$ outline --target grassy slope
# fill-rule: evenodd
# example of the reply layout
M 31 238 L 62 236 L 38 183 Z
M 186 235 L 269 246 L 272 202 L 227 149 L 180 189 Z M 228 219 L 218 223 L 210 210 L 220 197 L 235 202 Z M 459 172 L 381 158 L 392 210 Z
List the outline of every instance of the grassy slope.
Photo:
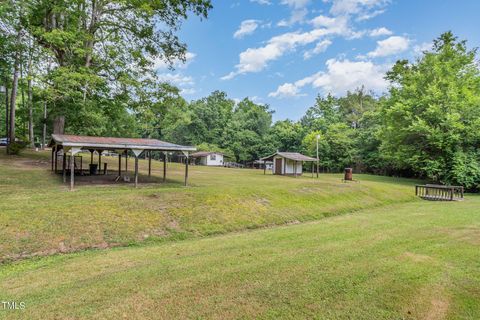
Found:
M 75 192 L 69 192 L 61 182 L 61 177 L 49 172 L 48 152 L 40 153 L 31 152 L 22 157 L 8 158 L 0 150 L 0 228 L 0 260 L 73 251 L 84 248 L 123 245 L 148 240 L 156 241 L 171 238 L 175 239 L 216 234 L 290 222 L 314 220 L 324 217 L 387 204 L 413 200 L 411 181 L 398 179 L 356 175 L 360 183 L 341 183 L 339 175 L 321 175 L 320 179 L 312 179 L 309 175 L 299 178 L 264 175 L 261 170 L 249 170 L 217 168 L 191 167 L 190 174 L 191 187 L 183 188 L 183 165 L 169 164 L 168 175 L 169 181 L 165 184 L 147 184 L 136 190 L 131 185 L 79 186 Z M 153 175 L 161 178 L 162 164 L 153 161 Z M 103 157 L 109 162 L 109 167 L 116 170 L 117 158 Z M 140 161 L 140 171 L 145 172 L 146 162 Z M 133 160 L 128 167 L 133 169 Z
M 465 202 L 441 203 L 418 201 L 362 211 L 304 224 L 147 246 L 83 252 L 24 261 L 4 266 L 0 273 L 0 295 L 5 299 L 27 302 L 25 311 L 0 311 L 8 319 L 95 318 L 99 319 L 194 318 L 224 319 L 241 318 L 380 319 L 480 319 L 480 196 L 469 196 Z

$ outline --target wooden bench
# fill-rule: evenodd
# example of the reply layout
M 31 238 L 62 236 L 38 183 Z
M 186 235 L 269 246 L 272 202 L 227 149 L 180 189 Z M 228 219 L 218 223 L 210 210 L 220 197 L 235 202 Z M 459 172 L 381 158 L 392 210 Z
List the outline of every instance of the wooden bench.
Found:
M 446 201 L 456 201 L 463 200 L 464 196 L 464 190 L 463 186 L 449 186 L 439 185 L 428 184 L 424 185 L 415 185 L 415 192 L 416 196 L 420 197 L 425 200 Z

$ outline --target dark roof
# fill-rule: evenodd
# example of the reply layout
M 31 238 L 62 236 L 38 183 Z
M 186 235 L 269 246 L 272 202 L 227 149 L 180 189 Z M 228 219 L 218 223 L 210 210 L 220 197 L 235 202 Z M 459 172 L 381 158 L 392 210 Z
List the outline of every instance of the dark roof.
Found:
M 69 147 L 80 147 L 86 149 L 92 148 L 93 149 L 136 149 L 153 150 L 176 151 L 195 151 L 196 147 L 178 145 L 162 141 L 155 139 L 133 138 L 105 137 L 82 136 L 76 135 L 52 134 L 52 138 L 48 146 L 53 146 L 54 144 Z
M 296 161 L 317 161 L 317 159 L 315 158 L 309 157 L 299 153 L 293 152 L 277 152 L 272 155 L 259 159 L 263 161 L 273 160 L 274 156 L 279 156 L 288 159 Z
M 189 156 L 194 158 L 197 157 L 203 157 L 213 154 L 223 155 L 223 153 L 219 152 L 214 152 L 202 151 L 198 151 L 200 152 L 193 153 Z

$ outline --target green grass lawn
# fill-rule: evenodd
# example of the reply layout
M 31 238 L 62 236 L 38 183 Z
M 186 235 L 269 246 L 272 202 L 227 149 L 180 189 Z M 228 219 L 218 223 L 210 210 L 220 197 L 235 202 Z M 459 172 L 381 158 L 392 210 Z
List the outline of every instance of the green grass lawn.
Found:
M 148 183 L 135 190 L 131 184 L 105 185 L 79 185 L 73 193 L 61 181 L 61 176 L 50 173 L 49 152 L 27 152 L 21 157 L 6 157 L 0 149 L 0 228 L 0 261 L 23 258 L 35 255 L 47 255 L 59 252 L 70 252 L 87 248 L 103 248 L 147 241 L 159 242 L 168 239 L 183 239 L 268 226 L 307 221 L 358 210 L 414 200 L 411 180 L 359 175 L 355 175 L 360 183 L 341 183 L 341 175 L 322 174 L 319 179 L 312 179 L 310 173 L 300 178 L 264 175 L 262 170 L 215 168 L 190 166 L 190 187 L 183 187 L 184 166 L 177 164 L 168 164 L 167 183 Z M 153 161 L 153 176 L 161 180 L 163 164 Z M 103 157 L 109 164 L 109 168 L 117 170 L 117 158 Z M 140 171 L 145 175 L 147 162 L 142 160 L 140 164 Z M 142 174 L 140 182 L 149 180 Z M 129 164 L 130 171 L 134 167 L 132 159 Z
M 190 187 L 183 187 L 183 165 L 169 164 L 168 183 L 148 183 L 135 190 L 131 184 L 105 185 L 80 184 L 72 193 L 61 182 L 61 178 L 49 172 L 48 153 L 27 152 L 21 157 L 8 158 L 0 152 L 0 258 L 0 301 L 25 302 L 25 310 L 0 310 L 0 318 L 18 319 L 278 319 L 480 319 L 480 195 L 469 195 L 463 202 L 429 202 L 414 198 L 413 180 L 357 175 L 358 183 L 342 183 L 340 175 L 323 175 L 317 180 L 308 175 L 298 178 L 264 175 L 258 170 L 191 167 Z M 161 163 L 154 162 L 153 181 L 161 176 Z M 106 158 L 111 168 L 116 169 L 117 158 Z M 141 160 L 140 167 L 144 173 L 147 164 Z M 103 250 L 80 250 L 99 247 Z
M 446 203 L 418 201 L 362 211 L 308 223 L 146 246 L 92 251 L 27 260 L 4 266 L 0 272 L 0 297 L 26 303 L 24 311 L 0 311 L 6 319 L 186 319 L 254 319 L 300 318 L 314 319 L 480 319 L 480 196 L 469 196 L 464 202 Z

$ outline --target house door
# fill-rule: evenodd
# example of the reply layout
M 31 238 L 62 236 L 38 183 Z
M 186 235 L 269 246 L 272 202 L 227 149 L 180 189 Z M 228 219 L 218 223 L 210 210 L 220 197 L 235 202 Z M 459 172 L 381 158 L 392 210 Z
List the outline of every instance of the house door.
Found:
M 275 174 L 280 175 L 282 174 L 282 158 L 276 158 L 275 161 Z

